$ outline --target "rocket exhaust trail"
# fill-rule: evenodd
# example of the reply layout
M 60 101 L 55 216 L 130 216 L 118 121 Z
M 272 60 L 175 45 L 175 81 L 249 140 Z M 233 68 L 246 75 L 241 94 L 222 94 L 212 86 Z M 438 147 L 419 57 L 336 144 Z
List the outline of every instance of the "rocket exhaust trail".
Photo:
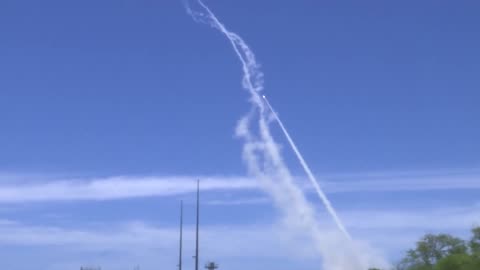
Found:
M 201 0 L 196 1 L 198 9 L 191 8 L 188 0 L 184 0 L 186 10 L 195 22 L 206 24 L 217 30 L 227 38 L 241 64 L 243 73 L 242 86 L 249 94 L 249 99 L 251 106 L 250 111 L 238 120 L 235 132 L 236 136 L 244 140 L 242 155 L 249 174 L 259 180 L 272 199 L 275 205 L 281 211 L 284 225 L 297 236 L 308 235 L 312 240 L 313 247 L 319 252 L 322 257 L 323 269 L 340 270 L 355 270 L 368 269 L 368 260 L 372 259 L 369 254 L 358 256 L 354 243 L 332 207 L 326 196 L 320 188 L 309 168 L 283 125 L 262 93 L 264 87 L 263 80 L 263 75 L 254 53 L 243 39 L 237 34 L 229 30 Z M 290 172 L 281 154 L 281 150 L 271 134 L 269 120 L 272 116 L 276 118 L 294 151 L 317 191 L 328 212 L 333 218 L 339 232 L 338 236 L 325 233 L 319 225 L 313 208 Z
M 317 180 L 311 171 L 308 165 L 304 159 L 290 135 L 280 119 L 277 114 L 272 107 L 265 95 L 262 95 L 263 99 L 264 99 L 267 106 L 269 108 L 284 134 L 291 147 L 302 166 L 308 177 L 315 189 L 322 202 L 333 219 L 340 231 L 349 239 L 351 238 L 348 232 L 328 199 L 326 195 L 321 188 Z
M 256 61 L 255 56 L 249 47 L 240 36 L 235 33 L 228 30 L 225 26 L 205 4 L 200 0 L 196 1 L 203 9 L 205 13 L 192 10 L 186 1 L 185 3 L 188 14 L 197 22 L 204 23 L 220 31 L 228 40 L 231 44 L 242 65 L 243 73 L 243 86 L 250 94 L 253 107 L 257 109 L 259 113 L 259 117 L 258 121 L 260 133 L 258 141 L 252 141 L 252 137 L 257 137 L 250 133 L 248 125 L 252 119 L 252 115 L 248 115 L 242 119 L 247 124 L 243 136 L 247 140 L 244 146 L 246 150 L 253 145 L 262 145 L 262 149 L 256 149 L 257 152 L 247 151 L 246 160 L 250 168 L 258 177 L 262 177 L 265 173 L 259 165 L 261 157 L 257 156 L 258 151 L 262 153 L 264 161 L 271 165 L 271 169 L 276 171 L 283 176 L 282 182 L 277 183 L 283 191 L 276 193 L 278 200 L 284 200 L 290 196 L 296 196 L 299 187 L 293 183 L 293 178 L 284 163 L 279 150 L 271 134 L 267 123 L 265 105 L 268 104 L 267 98 L 259 93 L 263 90 L 263 85 L 262 74 Z M 314 177 L 303 158 L 278 118 L 276 117 L 292 147 L 309 177 L 317 190 L 322 201 L 334 220 L 340 231 L 350 239 L 349 235 L 344 226 L 343 226 L 326 196 L 319 187 Z M 300 212 L 309 207 L 302 193 L 297 199 L 299 209 L 295 210 Z M 309 216 L 312 227 L 314 226 L 313 213 Z M 273 190 L 279 189 L 274 186 L 269 186 Z M 289 195 L 283 195 L 283 192 L 289 193 Z M 270 110 L 276 115 L 270 107 Z

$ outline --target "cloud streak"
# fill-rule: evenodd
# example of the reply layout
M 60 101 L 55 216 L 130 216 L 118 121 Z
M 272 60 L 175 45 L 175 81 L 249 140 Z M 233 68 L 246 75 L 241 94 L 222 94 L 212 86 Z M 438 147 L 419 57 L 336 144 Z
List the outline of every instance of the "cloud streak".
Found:
M 0 203 L 13 203 L 55 201 L 96 200 L 114 200 L 158 196 L 172 196 L 191 193 L 195 192 L 195 179 L 201 179 L 203 192 L 231 191 L 235 192 L 250 191 L 261 191 L 261 185 L 257 180 L 251 177 L 195 176 L 117 176 L 101 178 L 84 178 L 52 180 L 50 175 L 45 182 L 41 175 L 16 177 L 13 173 L 11 178 L 6 178 L 0 186 Z M 480 175 L 473 173 L 459 173 L 427 174 L 420 172 L 406 175 L 399 173 L 385 173 L 373 176 L 366 174 L 333 175 L 325 176 L 324 179 L 333 179 L 320 182 L 327 193 L 366 192 L 400 192 L 475 189 L 480 189 Z M 305 179 L 297 178 L 305 191 L 314 191 Z M 241 199 L 236 202 L 232 200 L 231 204 L 242 204 Z M 228 200 L 222 202 L 228 205 Z M 15 179 L 22 179 L 20 182 Z M 255 202 L 245 202 L 250 204 Z
M 77 229 L 48 226 L 27 225 L 15 220 L 0 219 L 0 244 L 37 245 L 60 245 L 73 244 L 77 246 L 90 246 L 94 248 L 124 248 L 128 245 L 160 245 L 165 248 L 170 248 L 176 244 L 178 239 L 178 228 L 166 226 L 160 227 L 151 225 L 142 221 L 121 222 L 120 224 L 96 223 L 94 228 L 87 226 L 90 230 Z M 371 209 L 343 211 L 344 220 L 349 227 L 355 230 L 371 230 L 376 234 L 381 234 L 392 230 L 407 231 L 450 231 L 465 230 L 480 225 L 480 205 L 443 208 L 432 208 L 417 210 L 375 210 Z M 236 237 L 245 238 L 239 235 L 251 234 L 257 238 L 261 236 L 275 238 L 287 233 L 288 228 L 280 222 L 271 224 L 221 225 L 208 225 L 202 226 L 202 240 L 207 242 L 214 241 L 217 235 L 220 237 L 217 242 L 223 242 L 225 237 L 239 241 Z M 195 229 L 193 225 L 185 225 L 186 242 L 193 241 Z M 326 230 L 332 229 L 331 225 L 320 215 L 317 222 Z
M 104 223 L 72 228 L 66 227 L 25 224 L 14 220 L 0 220 L 0 245 L 7 247 L 41 247 L 58 248 L 66 252 L 86 252 L 90 254 L 114 253 L 131 255 L 152 253 L 151 261 L 155 264 L 174 258 L 178 239 L 178 227 L 169 225 L 160 226 L 141 221 L 126 221 L 114 224 Z M 480 222 L 480 208 L 476 206 L 466 207 L 406 211 L 378 210 L 362 210 L 341 212 L 345 222 L 354 233 L 361 246 L 368 249 L 365 239 L 395 257 L 403 250 L 412 246 L 417 239 L 427 232 L 451 232 L 456 234 L 460 231 L 466 233 L 476 222 Z M 222 258 L 224 266 L 227 261 L 241 261 L 247 259 L 261 260 L 267 258 L 282 261 L 283 257 L 293 261 L 312 260 L 319 262 L 315 252 L 304 243 L 310 239 L 297 238 L 290 229 L 281 222 L 269 224 L 220 225 L 202 225 L 201 235 L 202 239 L 201 244 L 204 258 Z M 318 217 L 318 223 L 324 233 L 321 237 L 323 242 L 335 248 L 338 240 L 331 225 L 326 223 L 325 219 Z M 194 233 L 195 227 L 187 225 L 184 232 L 186 247 L 185 254 L 193 254 Z M 255 238 L 255 246 L 250 242 Z
M 67 246 L 71 249 L 90 251 L 101 250 L 118 251 L 132 251 L 142 249 L 159 249 L 165 252 L 174 254 L 178 251 L 174 248 L 178 243 L 178 227 L 160 227 L 137 221 L 124 223 L 119 225 L 105 224 L 86 230 L 84 229 L 29 225 L 9 220 L 0 220 L 0 244 L 18 246 Z M 201 231 L 202 243 L 202 249 L 205 254 L 214 254 L 224 257 L 274 257 L 283 256 L 291 252 L 289 245 L 285 245 L 280 235 L 285 234 L 284 228 L 277 225 L 244 225 L 242 226 L 203 226 Z M 195 227 L 187 225 L 184 229 L 184 243 L 194 243 L 195 235 Z M 193 246 L 186 245 L 186 253 L 193 252 Z M 250 245 L 252 238 L 259 242 L 255 246 Z
M 48 181 L 50 182 L 38 183 L 32 182 L 15 185 L 9 184 L 0 186 L 0 202 L 8 203 L 36 201 L 102 200 L 111 200 L 129 198 L 157 196 L 170 196 L 194 192 L 196 188 L 196 177 L 110 177 L 108 178 L 95 179 Z M 202 190 L 207 191 L 238 190 L 245 190 L 259 188 L 254 182 L 246 178 L 236 177 L 214 178 L 202 177 Z

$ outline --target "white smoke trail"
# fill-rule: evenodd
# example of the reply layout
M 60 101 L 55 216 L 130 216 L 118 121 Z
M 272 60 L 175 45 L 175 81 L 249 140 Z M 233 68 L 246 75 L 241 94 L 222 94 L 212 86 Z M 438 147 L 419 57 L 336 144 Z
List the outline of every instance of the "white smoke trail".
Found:
M 253 53 L 245 42 L 236 34 L 227 30 L 225 26 L 221 23 L 206 5 L 201 1 L 198 3 L 207 11 L 207 15 L 197 12 L 194 13 L 187 5 L 188 12 L 198 21 L 202 21 L 202 19 L 206 19 L 208 24 L 217 29 L 227 36 L 239 58 L 243 65 L 244 75 L 244 86 L 251 94 L 254 101 L 255 105 L 259 107 L 261 112 L 261 126 L 263 129 L 265 137 L 269 139 L 270 145 L 275 145 L 272 137 L 271 139 L 269 128 L 265 124 L 263 103 L 258 92 L 263 91 L 263 81 L 259 80 L 262 76 L 258 69 L 259 65 L 257 64 Z M 273 110 L 265 97 L 262 95 L 270 109 L 286 136 L 291 146 L 301 163 L 304 169 L 315 188 L 319 196 L 340 230 L 349 238 L 349 234 L 342 223 L 325 194 L 321 189 L 312 173 L 293 141 L 284 127 L 278 116 Z M 276 148 L 271 150 L 277 160 L 280 156 L 278 149 Z M 210 23 L 207 19 L 211 19 Z
M 302 166 L 308 177 L 315 189 L 317 193 L 327 210 L 334 220 L 337 226 L 347 238 L 351 238 L 348 232 L 328 199 L 326 195 L 320 187 L 316 179 L 302 155 L 280 119 L 277 114 L 273 109 L 266 96 L 263 96 L 267 105 L 272 113 L 274 117 L 287 139 L 290 145 Z
M 186 2 L 187 13 L 196 21 L 207 24 L 223 33 L 231 44 L 242 65 L 243 71 L 243 88 L 249 92 L 252 105 L 250 112 L 239 120 L 236 130 L 237 135 L 245 140 L 243 151 L 243 156 L 250 174 L 261 180 L 265 188 L 270 194 L 276 205 L 284 214 L 286 225 L 290 227 L 299 233 L 308 233 L 316 247 L 322 256 L 324 269 L 335 270 L 356 270 L 365 269 L 372 262 L 371 258 L 360 258 L 355 254 L 352 243 L 344 237 L 336 237 L 334 233 L 327 234 L 319 228 L 312 206 L 308 202 L 299 186 L 295 184 L 293 177 L 284 162 L 278 146 L 272 137 L 269 127 L 269 121 L 274 110 L 266 110 L 264 101 L 260 94 L 263 89 L 263 75 L 260 70 L 254 54 L 240 36 L 228 30 L 202 1 L 198 0 L 198 4 L 205 12 L 193 11 Z M 348 237 L 348 234 L 322 191 L 323 196 L 322 200 L 330 213 L 334 218 L 340 230 Z M 252 123 L 258 114 L 257 132 L 252 131 Z

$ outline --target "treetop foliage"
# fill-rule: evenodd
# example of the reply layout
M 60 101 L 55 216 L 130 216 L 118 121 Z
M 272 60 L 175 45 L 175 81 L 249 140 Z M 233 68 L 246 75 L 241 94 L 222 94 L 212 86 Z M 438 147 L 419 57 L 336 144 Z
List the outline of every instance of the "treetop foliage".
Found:
M 416 244 L 415 248 L 408 250 L 404 258 L 396 265 L 395 270 L 480 270 L 480 227 L 476 227 L 472 229 L 472 235 L 470 239 L 466 241 L 448 234 L 428 234 L 421 238 Z M 371 268 L 368 270 L 381 270 L 376 268 Z

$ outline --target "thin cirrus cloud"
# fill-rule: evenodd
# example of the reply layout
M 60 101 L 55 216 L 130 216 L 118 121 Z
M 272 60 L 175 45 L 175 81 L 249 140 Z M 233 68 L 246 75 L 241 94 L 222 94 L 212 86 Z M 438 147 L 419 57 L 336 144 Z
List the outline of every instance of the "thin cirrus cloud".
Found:
M 196 190 L 196 181 L 197 177 L 107 177 L 109 178 L 65 180 L 42 182 L 25 182 L 15 185 L 11 183 L 4 185 L 0 185 L 0 202 L 8 203 L 38 201 L 86 200 L 110 200 L 128 198 L 156 196 L 168 196 L 193 192 Z M 202 190 L 207 191 L 216 190 L 255 189 L 259 187 L 254 182 L 245 178 L 237 178 L 233 177 L 223 178 L 214 178 L 202 177 Z
M 40 246 L 52 245 L 61 246 L 71 246 L 72 248 L 101 250 L 105 249 L 114 250 L 145 248 L 169 249 L 178 242 L 178 228 L 174 226 L 154 226 L 142 221 L 131 221 L 113 225 L 109 224 L 90 226 L 86 229 L 64 228 L 60 227 L 26 224 L 13 220 L 0 220 L 0 245 Z M 459 230 L 466 231 L 476 225 L 480 225 L 480 206 L 467 206 L 463 207 L 439 208 L 419 210 L 374 210 L 370 209 L 345 211 L 341 213 L 348 228 L 353 231 L 356 239 L 370 239 L 381 242 L 388 238 L 391 245 L 388 249 L 401 247 L 405 244 L 400 237 L 396 240 L 391 238 L 392 231 L 404 232 L 408 231 L 414 237 L 419 237 L 426 231 L 454 231 Z M 209 243 L 236 243 L 232 246 L 247 246 L 251 244 L 248 239 L 263 239 L 263 243 L 273 246 L 281 245 L 280 241 L 290 242 L 288 230 L 279 223 L 274 223 L 269 224 L 229 225 L 208 225 L 202 227 L 202 242 Z M 187 225 L 185 229 L 185 236 L 186 242 L 194 242 L 194 227 Z M 323 232 L 330 232 L 333 228 L 324 218 L 318 217 L 319 223 Z M 219 250 L 211 250 L 216 253 L 226 252 L 225 247 L 219 247 Z M 235 250 L 222 255 L 229 256 L 238 256 Z M 292 251 L 283 250 L 288 253 Z
M 261 190 L 260 183 L 249 177 L 197 176 L 152 176 L 148 177 L 126 176 L 119 176 L 115 177 L 57 180 L 48 177 L 46 181 L 38 174 L 20 177 L 10 174 L 11 177 L 3 177 L 0 186 L 0 203 L 13 203 L 51 201 L 98 200 L 114 200 L 130 198 L 160 196 L 171 196 L 196 192 L 196 179 L 201 179 L 201 187 L 204 192 L 229 190 L 236 191 Z M 480 174 L 475 171 L 454 172 L 429 173 L 421 172 L 404 174 L 400 173 L 329 175 L 323 177 L 324 181 L 320 183 L 328 193 L 402 191 L 418 191 L 464 189 L 480 189 Z M 211 201 L 210 204 L 243 204 L 266 203 L 266 198 L 256 198 L 227 201 Z M 305 181 L 304 177 L 296 177 L 304 189 L 310 190 L 311 186 Z
M 100 251 L 105 250 L 130 252 L 141 250 L 157 249 L 167 253 L 176 252 L 172 247 L 178 245 L 178 227 L 158 227 L 139 221 L 126 222 L 115 225 L 107 224 L 95 228 L 85 229 L 66 228 L 49 226 L 30 225 L 8 220 L 0 220 L 0 244 L 12 246 L 60 246 L 71 250 L 94 251 Z M 272 225 L 248 225 L 238 226 L 218 225 L 216 226 L 203 226 L 201 233 L 203 250 L 209 253 L 220 254 L 226 257 L 250 256 L 262 254 L 262 257 L 278 256 L 279 253 L 288 254 L 287 251 L 266 252 L 276 246 L 283 246 L 288 247 L 288 245 L 280 245 L 282 240 L 278 235 L 287 233 L 280 226 Z M 184 243 L 193 243 L 195 239 L 195 228 L 191 226 L 184 226 Z M 255 247 L 251 247 L 251 239 L 262 239 L 263 246 L 259 243 Z M 239 253 L 239 248 L 246 251 Z M 221 243 L 229 243 L 227 247 Z M 192 247 L 186 247 L 188 252 Z

